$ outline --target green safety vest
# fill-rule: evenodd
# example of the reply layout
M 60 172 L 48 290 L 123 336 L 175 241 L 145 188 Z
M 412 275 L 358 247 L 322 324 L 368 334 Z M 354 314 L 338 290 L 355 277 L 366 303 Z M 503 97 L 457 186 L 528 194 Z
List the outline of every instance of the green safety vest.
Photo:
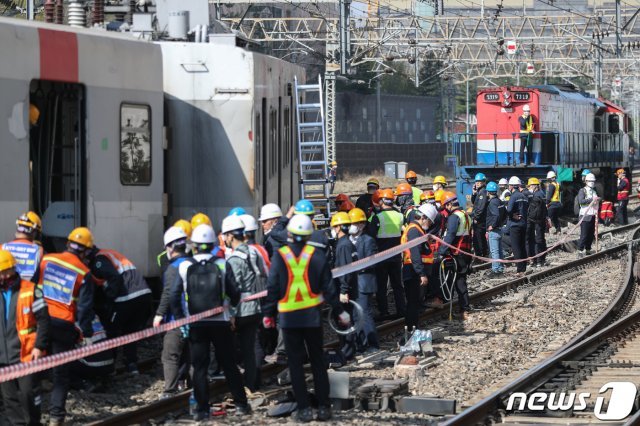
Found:
M 404 224 L 404 217 L 401 213 L 394 210 L 384 210 L 377 214 L 380 224 L 377 235 L 377 238 L 397 238 L 401 237 L 401 231 Z
M 415 206 L 419 206 L 421 201 L 420 199 L 421 193 L 422 195 L 422 190 L 418 189 L 417 187 L 413 186 L 412 189 L 412 196 L 414 203 Z
M 284 297 L 278 301 L 278 312 L 283 313 L 297 311 L 311 308 L 320 305 L 323 301 L 322 295 L 313 293 L 310 285 L 308 281 L 308 270 L 311 258 L 315 250 L 314 246 L 305 245 L 298 259 L 289 247 L 285 246 L 281 247 L 277 252 L 282 256 L 288 271 L 289 280 Z

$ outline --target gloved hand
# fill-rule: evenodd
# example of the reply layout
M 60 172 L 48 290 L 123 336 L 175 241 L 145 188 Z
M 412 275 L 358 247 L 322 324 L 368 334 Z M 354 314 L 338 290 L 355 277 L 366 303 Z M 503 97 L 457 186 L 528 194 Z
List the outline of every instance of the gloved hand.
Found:
M 339 299 L 341 303 L 349 303 L 349 295 L 347 294 L 340 294 Z
M 274 318 L 272 317 L 265 317 L 267 316 L 263 317 L 263 325 L 265 329 L 276 328 L 276 322 Z
M 91 346 L 93 342 L 90 338 L 83 337 L 80 341 L 79 344 L 80 347 L 84 347 Z
M 153 321 L 153 327 L 157 327 L 162 323 L 163 317 L 161 316 L 155 315 Z
M 351 324 L 351 318 L 349 314 L 345 311 L 344 311 L 338 316 L 338 320 L 341 326 L 342 325 L 344 327 L 349 327 Z
M 189 324 L 180 327 L 180 329 L 183 339 L 184 337 L 185 339 L 189 337 Z

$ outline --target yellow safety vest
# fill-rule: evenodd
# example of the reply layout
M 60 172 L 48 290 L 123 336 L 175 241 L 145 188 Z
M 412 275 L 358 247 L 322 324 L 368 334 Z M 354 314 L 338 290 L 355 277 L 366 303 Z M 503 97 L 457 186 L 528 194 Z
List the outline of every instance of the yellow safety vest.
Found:
M 377 214 L 380 224 L 377 235 L 377 238 L 396 238 L 401 237 L 401 231 L 404 224 L 404 216 L 399 212 L 391 209 L 389 210 L 383 210 Z
M 549 184 L 554 186 L 554 191 L 552 195 L 551 202 L 561 202 L 560 199 L 560 184 L 558 183 L 551 183 Z
M 278 252 L 283 259 L 288 271 L 289 280 L 284 297 L 278 301 L 278 312 L 283 313 L 307 309 L 320 305 L 323 301 L 322 295 L 313 293 L 310 285 L 308 281 L 308 270 L 311 258 L 315 250 L 314 246 L 305 245 L 298 259 L 288 246 L 281 247 Z
M 412 196 L 414 203 L 415 206 L 419 206 L 420 204 L 420 197 L 422 193 L 422 190 L 414 186 L 412 186 Z

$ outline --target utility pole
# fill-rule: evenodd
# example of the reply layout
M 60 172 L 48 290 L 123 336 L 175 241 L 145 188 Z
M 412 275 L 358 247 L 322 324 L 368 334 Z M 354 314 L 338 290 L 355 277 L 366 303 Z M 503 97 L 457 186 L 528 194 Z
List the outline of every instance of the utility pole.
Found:
M 616 37 L 616 54 L 617 58 L 620 58 L 622 53 L 622 42 L 620 30 L 621 26 L 621 17 L 620 0 L 616 0 L 616 21 L 615 19 L 616 25 L 615 31 Z
M 35 18 L 35 7 L 34 0 L 28 0 L 27 3 L 27 19 L 30 20 L 34 20 Z
M 350 30 L 349 26 L 350 18 L 350 8 L 351 0 L 340 0 L 339 30 L 340 54 L 340 74 L 346 74 L 348 69 L 350 56 Z
M 466 85 L 466 133 L 469 134 L 470 132 L 470 102 L 469 81 L 469 75 L 467 72 Z

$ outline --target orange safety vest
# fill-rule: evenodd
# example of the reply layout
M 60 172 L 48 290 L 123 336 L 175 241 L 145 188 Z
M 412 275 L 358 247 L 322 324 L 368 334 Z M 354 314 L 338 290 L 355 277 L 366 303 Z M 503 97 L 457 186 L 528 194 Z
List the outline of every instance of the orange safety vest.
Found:
M 624 187 L 625 188 L 617 192 L 617 200 L 620 201 L 624 200 L 628 200 L 630 191 L 630 183 L 628 179 L 626 177 L 621 180 L 625 183 Z
M 101 255 L 105 257 L 109 260 L 120 275 L 127 271 L 136 269 L 135 265 L 123 255 L 115 250 L 105 249 L 100 249 L 97 255 Z
M 44 295 L 49 311 L 50 317 L 73 323 L 76 321 L 76 305 L 79 292 L 81 286 L 84 281 L 86 275 L 90 273 L 88 268 L 75 254 L 68 252 L 45 255 L 41 263 L 40 268 L 41 273 L 38 284 L 43 288 Z
M 271 262 L 269 258 L 268 252 L 266 250 L 262 245 L 255 243 L 254 244 L 250 244 L 250 246 L 256 249 L 263 259 L 265 263 L 270 270 L 271 267 Z
M 599 215 L 600 219 L 604 220 L 608 218 L 610 219 L 614 217 L 613 204 L 612 202 L 608 201 L 603 201 L 600 208 L 600 213 Z
M 16 328 L 21 346 L 20 351 L 20 358 L 21 362 L 27 362 L 31 361 L 31 353 L 35 347 L 37 335 L 37 321 L 34 312 L 46 307 L 44 299 L 40 297 L 36 302 L 34 293 L 36 289 L 36 285 L 29 281 L 21 280 L 19 292 L 16 307 Z
M 278 312 L 283 313 L 307 309 L 320 305 L 323 301 L 322 295 L 313 293 L 308 280 L 308 270 L 311 258 L 316 249 L 313 246 L 305 245 L 299 257 L 296 257 L 290 247 L 286 246 L 281 247 L 278 252 L 284 261 L 288 271 L 288 285 L 284 297 L 278 301 Z
M 420 226 L 415 223 L 411 223 L 405 228 L 401 237 L 401 244 L 404 244 L 408 242 L 408 234 L 410 229 L 416 229 L 420 232 L 421 236 L 425 234 L 425 232 Z M 433 251 L 428 254 L 421 254 L 421 259 L 423 264 L 433 264 L 434 260 Z M 403 251 L 403 265 L 409 265 L 412 263 L 411 260 L 410 250 L 408 249 Z

